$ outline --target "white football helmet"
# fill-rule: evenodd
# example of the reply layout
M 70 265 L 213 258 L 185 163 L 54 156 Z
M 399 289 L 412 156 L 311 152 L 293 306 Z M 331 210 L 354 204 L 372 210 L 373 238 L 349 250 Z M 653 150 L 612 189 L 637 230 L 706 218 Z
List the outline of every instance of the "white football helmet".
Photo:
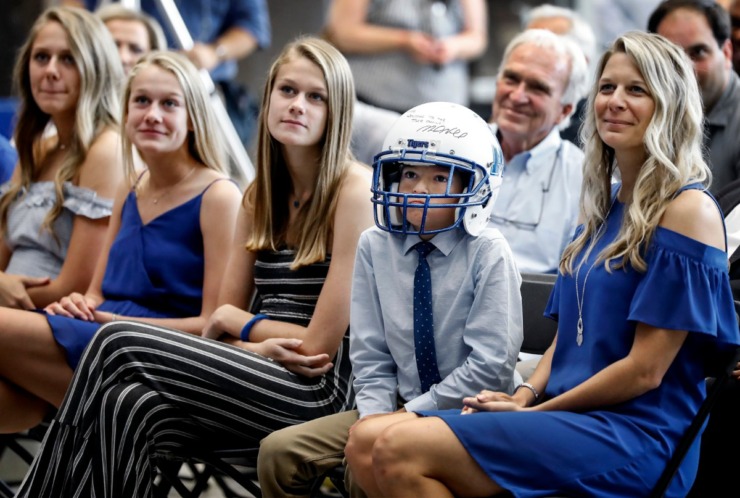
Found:
M 497 139 L 485 121 L 473 111 L 461 105 L 443 102 L 431 102 L 415 107 L 403 114 L 392 127 L 386 136 L 382 151 L 375 156 L 373 165 L 374 171 L 372 190 L 376 225 L 383 230 L 394 233 L 411 234 L 431 234 L 453 229 L 461 224 L 468 233 L 475 236 L 481 233 L 486 226 L 501 183 L 503 167 L 503 154 Z M 402 165 L 450 167 L 450 176 L 458 173 L 463 180 L 464 190 L 458 194 L 449 193 L 451 182 L 447 182 L 447 191 L 443 194 L 409 193 L 398 193 Z M 426 230 L 425 226 L 428 210 L 455 207 L 455 222 L 448 227 Z M 420 227 L 415 227 L 406 221 L 406 214 L 410 202 L 416 202 L 415 209 L 420 207 L 418 199 L 422 199 L 424 210 Z M 445 198 L 454 200 L 446 203 L 431 204 L 432 198 Z

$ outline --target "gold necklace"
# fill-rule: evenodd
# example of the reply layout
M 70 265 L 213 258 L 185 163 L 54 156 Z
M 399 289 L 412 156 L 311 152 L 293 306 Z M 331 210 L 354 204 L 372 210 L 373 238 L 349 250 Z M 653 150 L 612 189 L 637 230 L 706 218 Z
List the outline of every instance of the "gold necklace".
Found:
M 196 169 L 194 166 L 189 172 L 174 184 L 169 187 L 159 196 L 155 198 L 153 196 L 151 201 L 154 205 L 158 204 L 159 200 L 167 196 L 172 190 L 191 176 Z M 151 175 L 150 178 L 151 180 Z
M 575 282 L 576 298 L 578 310 L 577 333 L 576 342 L 579 347 L 582 345 L 584 328 L 583 321 L 583 308 L 585 296 L 586 283 L 591 272 L 595 266 L 598 259 L 598 257 L 590 267 L 585 276 L 581 292 L 579 297 L 579 290 L 578 281 L 581 267 L 582 267 L 586 257 L 589 255 L 605 227 L 608 218 L 617 198 L 616 192 L 614 198 L 601 225 L 600 225 L 593 238 L 589 248 L 584 254 L 584 258 L 578 265 L 575 276 Z

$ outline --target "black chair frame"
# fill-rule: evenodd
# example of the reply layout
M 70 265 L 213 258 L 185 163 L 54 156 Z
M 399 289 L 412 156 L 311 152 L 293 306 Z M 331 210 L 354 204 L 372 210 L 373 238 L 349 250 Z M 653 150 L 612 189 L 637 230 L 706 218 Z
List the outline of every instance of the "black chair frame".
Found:
M 710 367 L 709 376 L 707 380 L 707 395 L 690 425 L 684 434 L 651 493 L 649 498 L 662 498 L 668 489 L 671 482 L 688 452 L 703 428 L 713 407 L 722 391 L 729 382 L 738 382 L 732 376 L 733 371 L 740 360 L 740 348 L 732 348 L 717 353 L 714 363 Z M 736 309 L 740 304 L 736 302 Z
M 12 434 L 0 434 L 0 459 L 9 451 L 15 453 L 17 457 L 29 466 L 33 463 L 34 455 L 20 443 L 24 441 L 30 441 L 40 443 L 43 439 L 53 413 L 51 411 L 44 421 L 35 427 L 23 432 Z M 16 494 L 11 488 L 20 483 L 10 483 L 0 480 L 0 498 L 13 498 Z
M 182 498 L 198 498 L 207 487 L 209 479 L 213 478 L 226 498 L 247 498 L 247 495 L 241 494 L 233 489 L 229 483 L 224 480 L 223 476 L 228 476 L 237 484 L 256 498 L 261 498 L 262 494 L 257 481 L 257 464 L 258 448 L 248 448 L 244 449 L 235 449 L 208 451 L 178 459 L 161 458 L 157 460 L 157 466 L 161 474 L 162 479 L 155 490 L 155 496 L 159 498 L 166 498 L 170 489 L 174 489 Z M 344 471 L 342 466 L 329 470 L 315 481 L 309 495 L 317 498 L 321 496 L 321 486 L 326 478 L 330 479 L 339 493 L 345 498 L 350 498 L 344 487 Z M 193 475 L 193 484 L 191 488 L 186 487 L 179 474 L 183 464 L 187 466 Z M 202 464 L 202 469 L 198 468 L 197 464 Z
M 175 459 L 167 458 L 157 458 L 157 465 L 162 478 L 154 494 L 159 498 L 165 498 L 172 487 L 183 498 L 198 498 L 207 487 L 209 479 L 214 479 L 226 498 L 245 498 L 246 495 L 238 493 L 222 477 L 227 476 L 234 480 L 237 484 L 257 498 L 261 498 L 261 491 L 257 482 L 256 464 L 258 448 L 250 448 L 235 450 L 202 451 L 195 455 L 190 455 Z M 193 475 L 193 486 L 189 489 L 183 482 L 179 475 L 181 469 L 183 465 L 187 466 Z M 202 469 L 196 465 L 202 464 Z

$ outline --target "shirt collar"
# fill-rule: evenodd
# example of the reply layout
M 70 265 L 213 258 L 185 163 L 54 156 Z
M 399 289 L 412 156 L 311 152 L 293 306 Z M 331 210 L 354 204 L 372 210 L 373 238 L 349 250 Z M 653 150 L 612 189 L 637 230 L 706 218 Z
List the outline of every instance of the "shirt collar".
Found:
M 706 124 L 714 126 L 726 126 L 729 120 L 737 111 L 736 106 L 732 105 L 734 94 L 740 92 L 739 83 L 740 79 L 736 73 L 731 70 L 731 74 L 728 83 L 721 96 L 710 113 L 706 117 Z
M 465 235 L 465 230 L 461 227 L 457 227 L 457 228 L 436 234 L 434 237 L 429 240 L 444 256 L 448 256 Z M 418 235 L 407 235 L 403 242 L 403 252 L 405 255 L 409 253 L 416 244 L 422 241 Z
M 529 173 L 545 165 L 549 162 L 543 160 L 549 155 L 558 153 L 563 141 L 558 128 L 556 125 L 546 137 L 535 146 L 527 151 L 522 152 L 514 156 L 508 163 L 513 164 L 523 163 L 525 170 Z M 498 132 L 498 126 L 494 123 L 489 123 L 489 127 L 495 135 L 499 141 L 501 140 Z M 531 157 L 536 160 L 530 161 Z

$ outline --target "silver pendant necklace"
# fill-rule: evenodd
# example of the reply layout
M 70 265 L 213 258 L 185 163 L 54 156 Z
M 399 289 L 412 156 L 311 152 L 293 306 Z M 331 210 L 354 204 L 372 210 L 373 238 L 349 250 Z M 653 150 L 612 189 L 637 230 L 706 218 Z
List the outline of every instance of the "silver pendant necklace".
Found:
M 612 209 L 617 198 L 616 192 L 614 198 L 607 212 L 603 222 L 599 227 L 592 239 L 591 247 L 584 254 L 584 258 L 578 265 L 575 276 L 575 282 L 576 298 L 578 310 L 577 333 L 576 342 L 579 347 L 582 345 L 584 328 L 583 321 L 583 308 L 585 296 L 586 283 L 591 272 L 595 266 L 598 259 L 591 265 L 586 274 L 581 291 L 579 296 L 579 288 L 578 283 L 580 270 L 591 251 L 598 240 L 605 226 Z

